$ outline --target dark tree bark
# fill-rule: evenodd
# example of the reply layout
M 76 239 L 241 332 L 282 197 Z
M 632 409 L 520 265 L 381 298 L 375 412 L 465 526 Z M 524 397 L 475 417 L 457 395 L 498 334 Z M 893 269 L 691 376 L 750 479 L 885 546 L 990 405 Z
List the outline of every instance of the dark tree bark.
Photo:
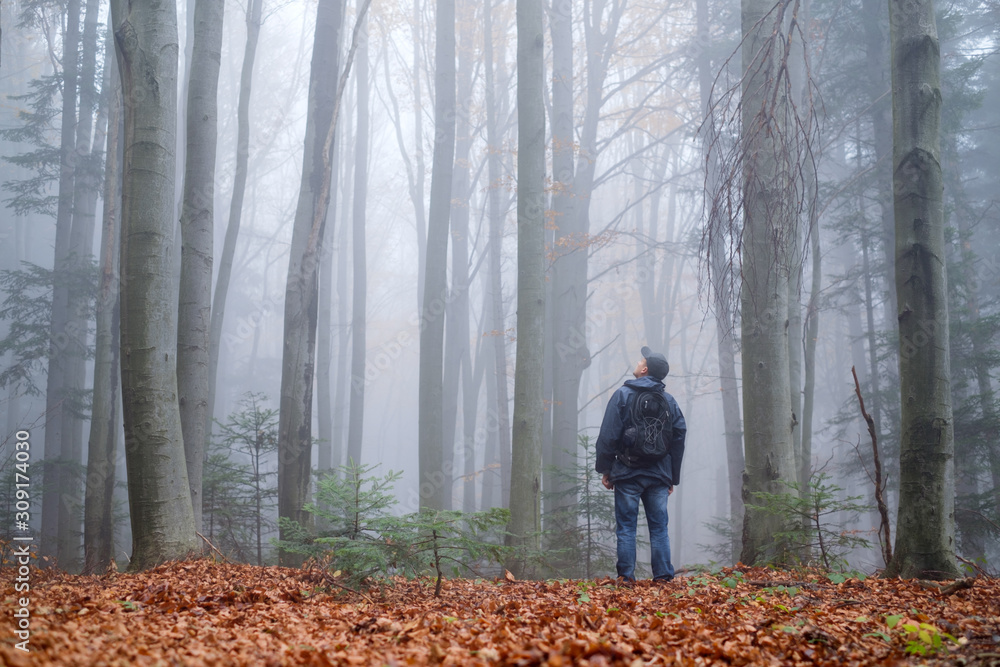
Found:
M 99 175 L 96 171 L 100 160 L 94 160 L 103 147 L 107 119 L 106 98 L 99 98 L 96 72 L 100 2 L 87 0 L 84 17 L 77 87 L 79 100 L 74 154 L 77 165 L 74 181 L 70 250 L 63 279 L 69 281 L 67 293 L 69 320 L 63 338 L 65 395 L 69 400 L 62 413 L 63 425 L 62 459 L 65 466 L 61 475 L 57 563 L 68 571 L 78 571 L 80 563 L 80 509 L 84 503 L 82 478 L 76 471 L 83 459 L 83 406 L 74 405 L 85 391 L 87 346 L 90 295 L 83 290 L 78 277 L 90 269 L 94 239 Z
M 309 100 L 300 189 L 294 222 L 286 284 L 278 449 L 278 518 L 288 518 L 307 528 L 312 526 L 311 515 L 303 508 L 310 500 L 313 395 L 318 298 L 318 268 L 325 229 L 330 193 L 332 145 L 338 96 L 337 73 L 339 69 L 338 38 L 342 23 L 343 5 L 335 0 L 320 0 L 318 6 L 310 77 Z M 295 564 L 298 558 L 283 552 L 282 563 Z
M 67 281 L 61 281 L 53 289 L 46 391 L 44 468 L 45 482 L 42 505 L 40 555 L 52 558 L 58 557 L 58 533 L 63 470 L 64 414 L 67 398 L 65 389 L 66 371 L 66 339 L 70 315 Z M 56 221 L 54 271 L 58 274 L 65 271 L 71 250 L 72 215 L 74 184 L 77 162 L 75 152 L 80 31 L 80 0 L 66 0 L 66 24 L 63 36 L 63 55 L 62 110 L 60 124 L 60 159 Z
M 954 432 L 950 383 L 948 293 L 945 260 L 943 186 L 940 156 L 940 53 L 932 0 L 909 3 L 890 0 L 893 108 L 893 185 L 896 228 L 896 291 L 898 308 L 901 404 L 899 502 L 894 556 L 886 575 L 908 578 L 956 578 L 959 574 L 955 554 L 954 480 Z

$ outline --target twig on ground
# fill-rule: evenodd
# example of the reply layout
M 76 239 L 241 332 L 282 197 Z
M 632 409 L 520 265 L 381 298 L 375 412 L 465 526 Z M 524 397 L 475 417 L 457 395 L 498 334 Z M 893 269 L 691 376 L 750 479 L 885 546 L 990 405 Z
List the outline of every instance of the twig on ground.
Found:
M 232 563 L 214 544 L 203 535 L 199 532 L 196 531 L 196 535 L 199 537 L 216 553 L 227 563 Z
M 316 568 L 314 571 L 318 572 L 323 578 L 326 583 L 345 591 L 357 594 L 366 600 L 371 604 L 375 604 L 374 600 L 363 593 L 338 582 L 324 570 Z
M 961 590 L 970 589 L 974 586 L 974 578 L 965 578 L 957 580 L 950 584 L 941 588 L 941 595 L 951 595 Z

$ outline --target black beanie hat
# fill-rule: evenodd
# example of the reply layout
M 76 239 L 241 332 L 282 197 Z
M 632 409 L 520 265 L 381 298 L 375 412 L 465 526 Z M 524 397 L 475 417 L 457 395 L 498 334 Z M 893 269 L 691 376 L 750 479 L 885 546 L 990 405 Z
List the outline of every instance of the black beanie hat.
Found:
M 651 351 L 648 346 L 641 347 L 641 353 L 645 360 L 649 375 L 661 380 L 665 378 L 669 372 L 669 364 L 663 354 Z

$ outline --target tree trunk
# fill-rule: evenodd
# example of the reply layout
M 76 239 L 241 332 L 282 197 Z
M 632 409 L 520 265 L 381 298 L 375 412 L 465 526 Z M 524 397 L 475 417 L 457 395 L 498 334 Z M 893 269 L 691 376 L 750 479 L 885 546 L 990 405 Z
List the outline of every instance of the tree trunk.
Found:
M 973 372 L 976 382 L 976 397 L 984 424 L 996 424 L 998 418 L 989 360 L 992 331 L 982 320 L 980 310 L 982 282 L 979 277 L 973 276 L 966 290 L 966 305 L 969 315 L 969 337 L 972 349 L 973 363 Z M 957 139 L 953 134 L 948 142 L 948 155 L 952 158 L 945 163 L 945 169 L 948 176 L 947 189 L 951 191 L 957 210 L 953 215 L 958 229 L 963 264 L 975 267 L 978 258 L 984 254 L 981 249 L 973 249 L 974 224 L 970 222 L 978 216 L 969 204 L 958 163 Z M 993 485 L 991 492 L 995 511 L 1000 510 L 1000 454 L 996 442 L 984 452 Z
M 345 462 L 346 425 L 349 407 L 350 383 L 349 342 L 350 318 L 348 308 L 349 266 L 348 255 L 350 243 L 350 226 L 343 224 L 340 231 L 336 281 L 337 301 L 337 356 L 332 436 L 333 446 L 331 451 L 332 463 L 335 467 Z M 345 173 L 345 178 L 341 179 L 344 187 L 340 194 L 340 219 L 347 221 L 349 209 L 349 198 L 347 194 L 350 189 L 351 177 L 350 173 Z M 342 146 L 342 154 L 349 154 L 349 142 L 345 136 Z M 345 126 L 344 135 L 349 134 Z
M 822 260 L 818 219 L 817 214 L 811 214 L 809 224 L 810 255 L 812 261 L 810 295 L 806 311 L 805 324 L 804 369 L 804 389 L 802 413 L 802 430 L 800 467 L 798 478 L 800 484 L 807 484 L 811 475 L 813 420 L 814 413 L 816 374 L 816 353 L 819 332 L 820 300 L 822 281 Z
M 884 291 L 885 327 L 894 332 L 897 326 L 895 318 L 898 311 L 895 290 L 890 287 L 895 268 L 894 245 L 895 231 L 892 186 L 893 180 L 891 158 L 893 147 L 893 111 L 890 97 L 890 60 L 885 53 L 885 48 L 889 43 L 887 12 L 887 4 L 881 0 L 862 0 L 863 22 L 870 104 L 869 111 L 871 117 L 875 154 L 872 158 L 876 185 L 875 189 L 880 215 L 883 258 L 886 269 Z
M 577 451 L 579 386 L 582 372 L 591 362 L 584 331 L 587 261 L 588 249 L 581 244 L 586 228 L 589 197 L 577 207 L 574 161 L 575 140 L 573 123 L 574 99 L 573 80 L 572 3 L 554 3 L 551 11 L 550 30 L 552 42 L 552 155 L 554 244 L 551 249 L 558 255 L 552 265 L 551 294 L 551 318 L 553 354 L 550 359 L 552 388 L 550 452 L 546 458 L 551 465 L 545 474 L 546 492 L 550 494 L 545 508 L 546 515 L 573 504 L 575 499 L 567 492 L 568 484 L 550 470 L 555 467 L 565 472 L 573 469 Z M 587 121 L 596 121 L 597 110 L 591 109 L 594 99 L 592 95 L 588 98 Z M 594 81 L 588 77 L 588 83 L 595 86 Z M 594 148 L 589 142 L 585 148 Z
M 788 108 L 787 89 L 778 69 L 780 13 L 769 0 L 742 0 L 743 61 L 741 151 L 744 155 L 741 326 L 743 365 L 743 416 L 746 457 L 743 493 L 744 502 L 756 502 L 756 492 L 780 493 L 787 491 L 786 483 L 797 478 L 792 437 L 793 418 L 790 401 L 787 321 L 791 249 L 789 245 L 795 206 L 791 203 L 789 157 L 785 146 Z M 781 517 L 748 507 L 744 516 L 742 562 L 749 564 L 784 560 L 787 548 L 772 537 L 783 528 Z
M 716 337 L 726 450 L 730 521 L 732 527 L 731 560 L 734 565 L 739 561 L 742 548 L 741 530 L 744 514 L 742 491 L 743 472 L 745 468 L 738 385 L 735 366 L 736 344 L 734 326 L 732 291 L 728 288 L 732 283 L 732 264 L 725 262 L 725 243 L 721 231 L 712 231 L 712 297 L 715 310 Z M 699 87 L 704 117 L 709 118 L 713 78 L 708 0 L 698 0 L 696 7 Z M 707 192 L 713 193 L 718 191 L 719 176 L 715 144 L 719 139 L 713 123 L 705 122 L 702 149 L 708 172 L 706 176 Z M 714 200 L 710 203 L 710 216 L 717 219 L 720 213 Z M 709 230 L 722 230 L 721 224 L 710 219 Z
M 486 111 L 487 115 L 486 130 L 488 150 L 487 165 L 488 177 L 489 259 L 490 323 L 495 394 L 494 408 L 495 414 L 489 419 L 491 433 L 495 432 L 494 448 L 484 456 L 484 467 L 488 469 L 483 479 L 483 508 L 509 507 L 510 430 L 505 322 L 501 265 L 504 220 L 500 210 L 501 164 L 499 155 L 498 118 L 496 99 L 495 67 L 493 45 L 492 6 L 487 3 L 484 7 Z
M 423 299 L 425 291 L 427 239 L 428 223 L 426 219 L 424 204 L 425 165 L 424 160 L 423 121 L 413 122 L 414 142 L 414 154 L 415 166 L 410 183 L 411 200 L 414 205 L 418 252 L 418 267 L 417 302 L 418 312 L 423 312 Z M 413 52 L 412 70 L 413 110 L 415 117 L 420 120 L 423 106 L 420 74 L 423 68 L 422 37 L 421 29 L 423 25 L 421 0 L 413 0 L 413 11 L 411 25 L 411 37 Z
M 543 411 L 542 391 L 544 316 L 544 257 L 545 167 L 544 64 L 543 6 L 534 0 L 517 0 L 517 72 L 518 142 L 517 193 L 518 221 L 518 283 L 517 350 L 515 374 L 515 394 L 508 545 L 531 551 L 539 548 L 541 480 L 541 443 Z M 523 558 L 516 558 L 511 564 L 514 576 L 524 576 L 526 568 Z
M 460 402 L 459 387 L 462 393 L 463 437 L 462 450 L 465 454 L 463 464 L 469 457 L 468 445 L 465 441 L 467 407 L 472 389 L 469 312 L 469 223 L 471 200 L 470 152 L 473 138 L 469 114 L 471 110 L 466 106 L 456 113 L 456 142 L 451 203 L 451 248 L 452 282 L 446 318 L 446 349 L 443 384 L 443 462 L 445 469 L 453 471 L 448 477 L 455 478 L 458 474 L 455 457 L 455 445 Z M 458 35 L 461 40 L 457 45 L 457 99 L 465 101 L 473 98 L 473 46 L 469 26 L 473 25 L 475 6 L 469 2 L 458 2 L 457 7 L 457 25 L 468 27 Z M 445 500 L 449 507 L 453 504 L 454 481 L 447 485 Z
M 211 309 L 209 345 L 209 388 L 206 412 L 205 440 L 210 442 L 213 424 L 216 395 L 220 349 L 226 304 L 240 226 L 248 173 L 250 124 L 249 109 L 253 69 L 260 30 L 263 0 L 250 0 L 246 15 L 247 36 L 242 67 L 237 112 L 237 145 L 235 171 L 227 225 Z
M 121 269 L 121 338 L 122 386 L 130 512 L 133 537 L 132 570 L 141 570 L 167 560 L 183 558 L 198 549 L 184 456 L 176 382 L 176 310 L 172 307 L 176 285 L 170 248 L 173 237 L 177 62 L 177 20 L 175 3 L 159 1 L 135 3 L 113 0 L 111 6 L 124 103 Z
M 207 449 L 209 385 L 209 348 L 211 311 L 214 222 L 214 187 L 217 144 L 217 95 L 222 43 L 224 0 L 194 0 L 194 38 L 187 104 L 186 161 L 182 210 L 180 221 L 183 238 L 179 295 L 177 376 L 187 469 L 196 529 L 201 529 L 202 483 L 203 460 Z
M 311 514 L 303 509 L 310 499 L 313 391 L 317 326 L 319 250 L 322 246 L 330 194 L 332 136 L 334 131 L 338 92 L 339 53 L 338 38 L 341 27 L 343 4 L 334 0 L 320 0 L 318 6 L 311 68 L 306 130 L 300 187 L 291 241 L 285 297 L 278 454 L 278 518 L 288 518 L 308 529 L 312 525 Z M 280 560 L 285 564 L 298 564 L 298 557 L 283 552 Z M 286 540 L 286 530 L 280 530 L 281 538 Z
M 93 403 L 88 449 L 84 523 L 84 574 L 101 574 L 107 569 L 114 557 L 113 493 L 115 484 L 115 460 L 118 428 L 120 325 L 119 294 L 115 281 L 119 271 L 120 206 L 121 92 L 112 42 L 109 38 L 105 68 L 106 95 L 110 96 L 103 200 L 104 204 L 101 249 L 99 291 L 97 295 Z
M 448 235 L 455 140 L 455 100 L 456 96 L 455 51 L 455 0 L 437 0 L 435 73 L 435 135 L 428 223 L 425 282 L 420 325 L 419 397 L 419 496 L 421 506 L 431 509 L 445 509 L 450 495 L 451 470 L 445 470 L 443 464 L 443 369 L 444 317 L 448 297 L 446 276 Z
M 107 121 L 105 101 L 99 99 L 96 75 L 99 1 L 87 0 L 81 44 L 80 65 L 77 87 L 79 98 L 75 153 L 77 164 L 74 182 L 70 252 L 63 280 L 70 280 L 67 293 L 69 318 L 64 337 L 64 386 L 68 404 L 62 412 L 63 426 L 62 458 L 64 467 L 61 475 L 57 562 L 65 571 L 76 572 L 80 568 L 80 518 L 83 505 L 83 479 L 77 471 L 83 460 L 83 407 L 76 398 L 85 392 L 90 296 L 81 287 L 80 277 L 90 270 L 95 227 L 97 196 L 100 179 L 93 157 L 103 146 L 107 125 L 95 131 L 95 107 L 100 107 L 98 123 Z
M 955 554 L 954 478 L 954 440 L 950 384 L 948 295 L 945 259 L 943 194 L 939 138 L 941 95 L 939 79 L 940 55 L 932 0 L 904 4 L 890 0 L 893 108 L 893 185 L 896 228 L 896 293 L 898 306 L 901 408 L 900 445 L 900 490 L 894 556 L 886 575 L 908 578 L 951 578 L 959 575 Z
M 346 270 L 346 262 L 336 255 L 337 247 L 334 234 L 325 237 L 320 269 L 317 364 L 317 423 L 319 436 L 317 465 L 318 471 L 328 471 L 335 466 L 334 398 L 332 369 L 333 363 L 333 311 L 335 266 L 339 270 L 342 265 Z M 342 141 L 338 136 L 334 144 L 331 195 L 331 201 L 328 215 L 335 215 L 339 200 L 338 194 L 340 178 L 341 162 L 343 158 Z M 346 329 L 338 329 L 342 336 L 346 336 Z M 342 369 L 338 367 L 338 378 Z
M 63 414 L 66 409 L 66 338 L 70 315 L 69 311 L 68 280 L 57 280 L 53 290 L 46 391 L 44 467 L 45 484 L 42 503 L 40 555 L 56 558 L 58 554 L 58 531 L 60 521 L 64 447 Z M 66 0 L 66 25 L 63 37 L 63 70 L 60 145 L 59 189 L 56 217 L 54 272 L 57 276 L 65 272 L 72 248 L 71 243 L 73 197 L 76 166 L 75 145 L 80 28 L 80 0 Z
M 363 35 L 359 44 L 357 66 L 357 133 L 355 145 L 353 212 L 353 268 L 351 385 L 348 430 L 348 457 L 357 464 L 361 463 L 365 392 L 367 273 L 366 250 L 366 222 L 369 125 L 369 51 L 367 35 Z

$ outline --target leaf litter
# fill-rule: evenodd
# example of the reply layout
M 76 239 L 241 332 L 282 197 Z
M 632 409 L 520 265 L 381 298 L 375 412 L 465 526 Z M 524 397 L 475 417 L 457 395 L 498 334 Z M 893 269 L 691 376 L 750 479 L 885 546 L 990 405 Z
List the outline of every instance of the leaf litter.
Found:
M 318 570 L 264 567 L 198 560 L 169 563 L 142 573 L 77 576 L 50 569 L 32 570 L 29 653 L 17 650 L 13 611 L 17 604 L 13 568 L 0 569 L 5 611 L 0 617 L 0 663 L 12 665 L 458 665 L 628 665 L 1000 665 L 1000 582 L 982 577 L 949 587 L 929 582 L 869 578 L 861 580 L 810 572 L 790 572 L 761 568 L 732 568 L 680 577 L 665 585 L 644 580 L 625 588 L 611 579 L 518 581 L 510 577 L 446 580 L 440 597 L 434 596 L 435 579 L 395 580 L 356 593 L 329 585 L 330 575 Z

